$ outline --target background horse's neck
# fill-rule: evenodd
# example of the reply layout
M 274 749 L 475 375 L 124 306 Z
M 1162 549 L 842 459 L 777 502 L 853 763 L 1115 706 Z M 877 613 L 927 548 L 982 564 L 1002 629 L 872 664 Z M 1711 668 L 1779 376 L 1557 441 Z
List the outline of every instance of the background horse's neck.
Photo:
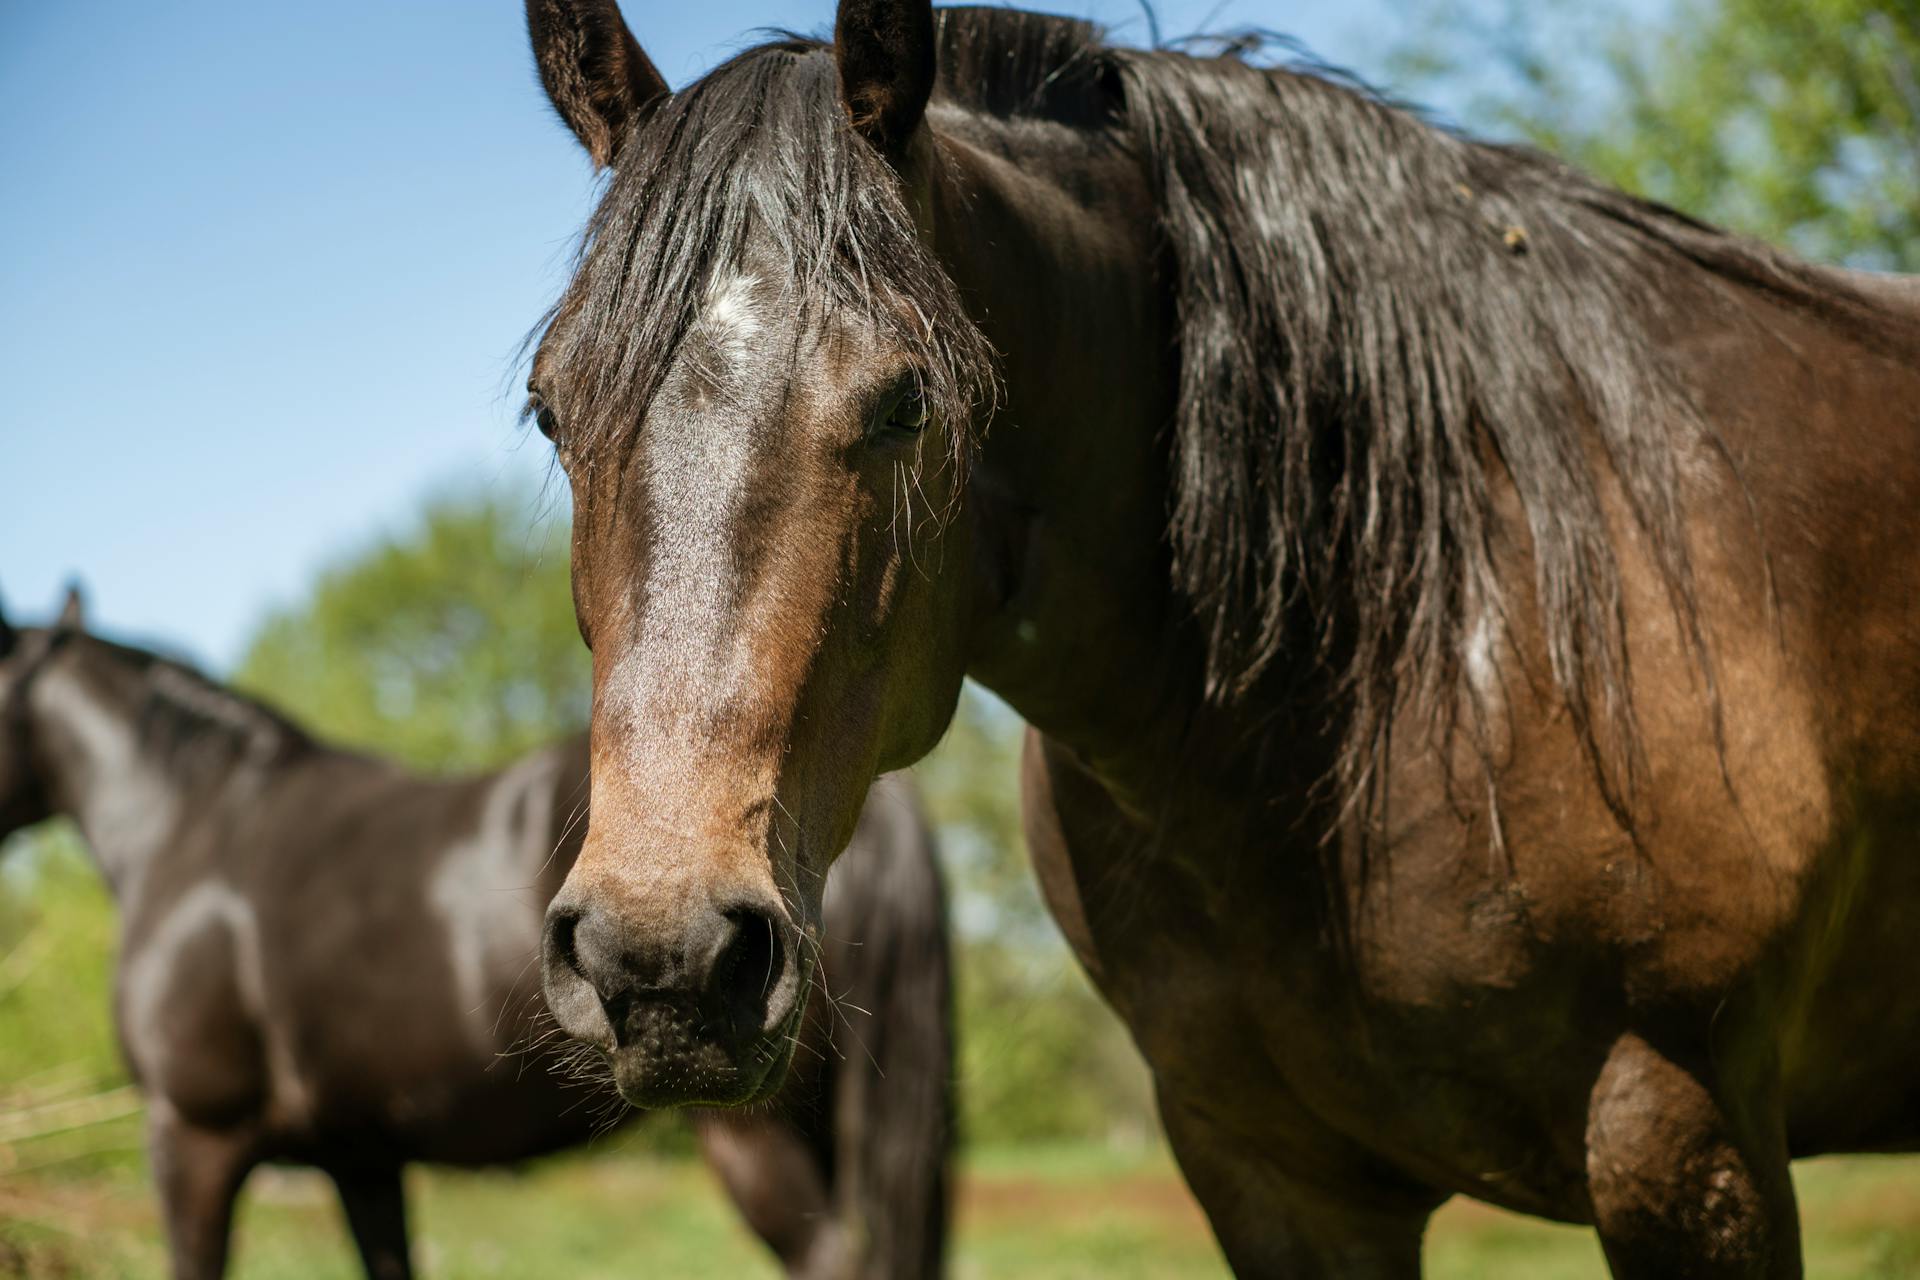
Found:
M 145 869 L 179 822 L 180 797 L 156 762 L 142 752 L 132 674 L 102 661 L 97 647 L 83 638 L 55 661 L 35 687 L 31 704 L 34 733 L 49 795 L 56 810 L 74 819 L 114 895 L 125 902 Z
M 123 904 L 137 891 L 142 875 L 193 812 L 211 802 L 199 782 L 199 765 L 217 753 L 230 763 L 240 739 L 275 727 L 265 713 L 187 671 L 150 655 L 81 636 L 56 657 L 34 687 L 30 701 L 31 728 L 49 797 L 56 810 L 75 819 L 105 879 Z M 219 723 L 218 709 L 229 709 L 236 722 L 243 711 L 259 718 L 252 728 Z

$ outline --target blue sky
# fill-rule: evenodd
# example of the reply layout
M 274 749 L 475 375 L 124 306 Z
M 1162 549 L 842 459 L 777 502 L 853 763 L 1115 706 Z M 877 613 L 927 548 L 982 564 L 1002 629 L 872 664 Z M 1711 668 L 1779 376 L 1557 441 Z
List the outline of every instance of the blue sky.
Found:
M 0 593 L 12 617 L 43 615 L 70 573 L 87 583 L 97 624 L 179 646 L 218 669 L 231 665 L 266 608 L 299 597 L 316 569 L 407 518 L 432 488 L 507 486 L 545 474 L 544 442 L 517 432 L 516 347 L 562 283 L 562 269 L 593 192 L 588 165 L 547 107 L 529 63 L 519 4 L 506 0 L 168 4 L 93 1 L 0 8 L 0 386 Z M 1328 59 L 1380 76 L 1399 7 L 1374 0 L 1161 0 L 1163 32 L 1252 25 L 1286 29 Z M 677 85 L 772 25 L 826 30 L 833 5 L 711 0 L 689 5 L 628 4 L 638 36 Z M 1138 42 L 1146 30 L 1134 0 L 1071 0 L 1055 8 L 1097 18 Z

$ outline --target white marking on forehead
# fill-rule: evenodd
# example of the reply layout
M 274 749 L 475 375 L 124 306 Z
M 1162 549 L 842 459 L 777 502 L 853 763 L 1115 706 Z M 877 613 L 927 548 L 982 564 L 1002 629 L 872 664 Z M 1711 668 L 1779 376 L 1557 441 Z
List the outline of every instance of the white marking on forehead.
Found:
M 742 273 L 717 273 L 709 284 L 695 328 L 712 342 L 729 364 L 738 364 L 751 354 L 753 343 L 760 335 L 765 325 L 754 294 L 759 282 L 754 275 Z
M 783 295 L 762 276 L 725 270 L 712 277 L 685 359 L 708 383 L 693 389 L 681 411 L 650 415 L 642 440 L 649 559 L 631 600 L 638 625 L 632 642 L 596 682 L 594 719 L 625 744 L 627 769 L 655 774 L 698 776 L 732 796 L 734 783 L 724 772 L 701 772 L 698 761 L 713 744 L 705 735 L 684 736 L 670 730 L 717 708 L 744 705 L 766 681 L 765 625 L 748 616 L 746 592 L 774 612 L 796 588 L 754 575 L 755 562 L 771 554 L 744 524 L 758 484 L 778 470 L 779 431 L 760 427 L 760 418 L 779 412 L 747 387 L 745 375 L 769 342 L 783 342 L 787 318 L 776 310 Z M 677 791 L 684 811 L 703 815 L 723 807 Z M 678 820 L 675 814 L 655 809 L 646 820 L 669 828 Z
M 634 703 L 648 693 L 666 688 L 699 689 L 718 701 L 750 680 L 754 660 L 737 618 L 740 578 L 737 511 L 763 447 L 755 433 L 708 410 L 662 415 L 648 421 L 648 483 L 652 519 L 649 568 L 637 603 L 642 619 L 641 639 L 622 656 L 619 669 L 605 687 L 616 701 Z M 763 317 L 754 297 L 757 278 L 742 274 L 715 280 L 700 325 L 721 349 L 721 359 L 738 366 L 751 351 L 751 339 L 762 331 Z M 632 705 L 617 713 L 630 718 Z M 715 369 L 717 381 L 728 371 Z
M 497 777 L 487 789 L 476 831 L 449 849 L 432 877 L 427 896 L 443 919 L 461 1018 L 475 1046 L 488 1053 L 517 1037 L 520 1028 L 506 1025 L 501 1014 L 516 982 L 534 975 L 545 904 L 532 889 L 540 870 L 551 853 L 553 803 L 564 754 L 560 751 L 546 751 L 520 761 Z

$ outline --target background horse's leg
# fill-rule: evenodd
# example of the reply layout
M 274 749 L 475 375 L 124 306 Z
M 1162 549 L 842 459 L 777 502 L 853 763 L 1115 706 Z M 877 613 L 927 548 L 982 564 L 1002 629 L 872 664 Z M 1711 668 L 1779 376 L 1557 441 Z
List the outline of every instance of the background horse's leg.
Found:
M 1597 1231 L 1615 1277 L 1764 1277 L 1770 1280 L 1793 1280 L 1802 1274 L 1797 1215 L 1784 1134 L 1777 1107 L 1741 1109 L 1717 1098 L 1698 1072 L 1681 1064 L 1631 1033 L 1615 1043 L 1590 1094 L 1586 1161 Z
M 233 1204 L 242 1182 L 258 1158 L 250 1131 L 202 1128 L 180 1119 L 163 1099 L 155 1099 L 149 1112 L 150 1158 L 166 1224 L 174 1280 L 217 1280 L 225 1273 Z
M 1286 1171 L 1281 1152 L 1249 1148 L 1243 1132 L 1231 1123 L 1218 1123 L 1162 1093 L 1160 1100 L 1164 1126 L 1183 1173 L 1206 1214 L 1230 1266 L 1239 1277 L 1283 1277 L 1287 1280 L 1413 1280 L 1421 1274 L 1421 1244 L 1426 1220 L 1445 1197 L 1407 1186 L 1385 1187 L 1355 1186 L 1350 1194 L 1332 1190 L 1337 1174 L 1310 1168 L 1297 1177 Z
M 849 1276 L 852 1260 L 845 1229 L 835 1218 L 819 1156 L 792 1126 L 774 1117 L 725 1112 L 702 1112 L 695 1115 L 695 1127 L 703 1152 L 749 1226 L 766 1242 L 792 1276 L 816 1280 Z
M 408 1280 L 411 1274 L 401 1165 L 394 1164 L 329 1168 L 369 1280 Z
M 933 1280 L 943 1274 L 949 1207 L 948 1165 L 954 1128 L 952 1084 L 954 1061 L 951 955 L 944 895 L 931 835 L 911 787 L 896 776 L 875 783 L 854 842 L 836 865 L 824 899 L 821 1018 L 808 1024 L 809 1043 L 820 1047 L 824 1098 L 806 1121 L 808 1138 L 821 1146 L 832 1174 L 829 1191 L 853 1250 L 846 1273 L 862 1280 Z

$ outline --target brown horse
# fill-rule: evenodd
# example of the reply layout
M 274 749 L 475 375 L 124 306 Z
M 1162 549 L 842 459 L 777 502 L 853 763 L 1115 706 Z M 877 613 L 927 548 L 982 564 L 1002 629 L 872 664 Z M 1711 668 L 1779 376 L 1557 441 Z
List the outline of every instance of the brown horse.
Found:
M 1107 46 L 1083 23 L 995 9 L 930 10 L 923 0 L 842 0 L 832 44 L 780 38 L 670 94 L 610 4 L 531 0 L 534 52 L 554 106 L 611 177 L 533 364 L 533 408 L 574 488 L 576 610 L 594 653 L 591 831 L 549 918 L 545 983 L 563 1026 L 608 1052 L 626 1095 L 647 1103 L 750 1101 L 776 1087 L 822 875 L 848 837 L 870 778 L 928 750 L 971 671 L 1031 722 L 1025 789 L 1031 851 L 1057 920 L 1153 1067 L 1165 1128 L 1234 1268 L 1248 1275 L 1414 1276 L 1429 1213 L 1453 1193 L 1595 1227 L 1617 1275 L 1798 1275 L 1792 1156 L 1920 1144 L 1920 1016 L 1906 916 L 1920 901 L 1920 292 L 1810 265 L 1606 188 L 1540 155 L 1448 134 L 1324 72 Z M 691 1014 L 731 980 L 701 958 L 729 910 L 772 920 L 785 973 L 758 1021 L 705 1032 Z
M 0 836 L 57 812 L 75 817 L 123 913 L 114 1010 L 123 1053 L 149 1102 L 150 1150 L 177 1277 L 218 1277 L 225 1269 L 232 1204 L 250 1168 L 267 1159 L 315 1165 L 331 1175 L 370 1277 L 409 1275 L 401 1172 L 412 1160 L 471 1165 L 515 1161 L 583 1142 L 608 1128 L 622 1103 L 606 1082 L 569 1078 L 565 1053 L 542 1022 L 535 976 L 541 915 L 579 850 L 587 761 L 583 739 L 535 753 L 497 773 L 460 779 L 423 779 L 384 761 L 324 748 L 280 716 L 171 661 L 86 634 L 75 598 L 56 627 L 13 629 L 0 617 Z M 797 1038 L 803 1047 L 793 1080 L 764 1114 L 703 1113 L 695 1125 L 708 1160 L 749 1223 L 794 1275 L 829 1280 L 939 1275 L 945 1227 L 951 1045 L 944 907 L 929 835 L 912 789 L 895 781 L 878 790 L 828 891 L 821 961 L 837 1003 L 817 989 Z M 766 951 L 758 943 L 733 958 L 744 966 Z

